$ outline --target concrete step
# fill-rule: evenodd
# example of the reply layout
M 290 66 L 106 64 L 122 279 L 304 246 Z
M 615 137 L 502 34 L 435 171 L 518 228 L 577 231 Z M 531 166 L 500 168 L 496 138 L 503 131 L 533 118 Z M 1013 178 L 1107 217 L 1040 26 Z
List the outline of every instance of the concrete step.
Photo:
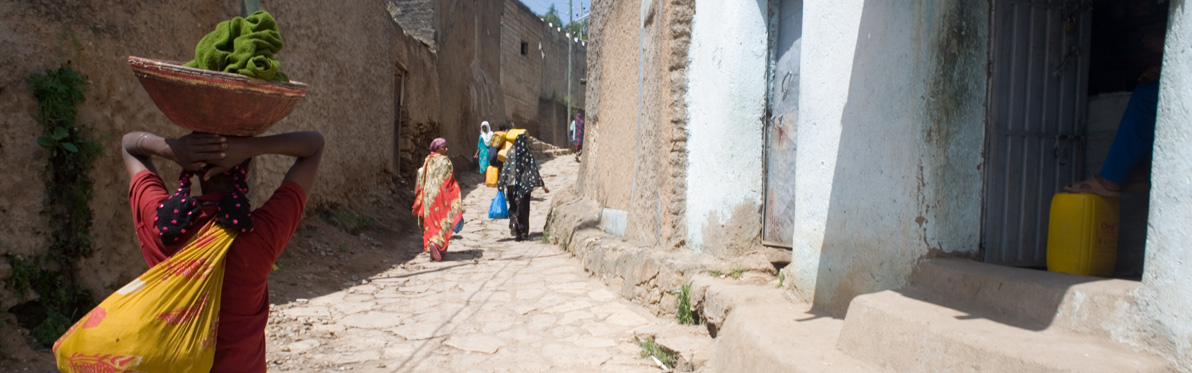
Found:
M 532 152 L 538 152 L 554 156 L 574 154 L 574 151 L 570 149 L 556 146 L 552 144 L 544 142 L 529 135 L 529 147 Z
M 797 305 L 779 297 L 763 303 L 751 303 L 735 307 L 724 322 L 716 337 L 717 345 L 715 354 L 709 363 L 712 372 L 877 372 L 883 371 L 874 366 L 844 354 L 834 346 L 844 324 L 842 320 L 812 313 L 806 305 Z
M 913 286 L 939 295 L 943 298 L 953 300 L 953 306 L 973 308 L 986 311 L 993 320 L 1030 330 L 1057 328 L 1110 339 L 1119 334 L 1122 325 L 1127 325 L 1131 315 L 1137 313 L 1137 304 L 1131 292 L 1139 286 L 1139 282 L 1067 274 L 986 264 L 970 260 L 937 258 L 923 261 L 915 269 L 909 281 Z
M 1173 370 L 1167 361 L 1159 357 L 1101 338 L 1060 329 L 1035 330 L 1014 325 L 1025 321 L 1003 322 L 1009 319 L 972 302 L 957 301 L 952 295 L 941 295 L 925 289 L 910 286 L 894 291 L 887 291 L 859 296 L 852 301 L 836 346 L 851 358 L 886 369 L 903 372 L 975 371 L 1056 372 L 1167 372 Z

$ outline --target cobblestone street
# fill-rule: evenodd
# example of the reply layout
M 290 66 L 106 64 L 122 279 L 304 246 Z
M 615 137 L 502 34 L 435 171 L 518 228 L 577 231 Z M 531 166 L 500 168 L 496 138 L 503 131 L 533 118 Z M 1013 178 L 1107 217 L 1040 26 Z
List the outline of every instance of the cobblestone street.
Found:
M 635 331 L 673 321 L 659 319 L 641 307 L 627 301 L 584 272 L 579 261 L 556 246 L 542 243 L 542 230 L 552 194 L 536 190 L 532 204 L 531 235 L 526 242 L 513 242 L 506 220 L 487 220 L 487 211 L 496 189 L 460 182 L 465 191 L 465 227 L 453 240 L 444 261 L 435 263 L 425 254 L 333 293 L 273 306 L 267 334 L 270 371 L 519 371 L 658 371 L 653 361 L 639 357 L 640 348 L 634 339 Z M 562 189 L 573 182 L 578 163 L 569 155 L 556 158 L 540 157 L 542 175 L 549 188 Z

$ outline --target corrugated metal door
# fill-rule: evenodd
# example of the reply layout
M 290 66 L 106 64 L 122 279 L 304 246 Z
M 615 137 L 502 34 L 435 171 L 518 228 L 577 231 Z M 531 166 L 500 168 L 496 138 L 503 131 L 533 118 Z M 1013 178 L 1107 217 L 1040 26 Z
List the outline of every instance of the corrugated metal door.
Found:
M 1049 208 L 1052 198 L 1065 184 L 1081 178 L 1084 127 L 1086 122 L 1087 84 L 1091 24 L 1090 0 L 993 0 L 991 36 L 991 77 L 987 129 L 986 180 L 983 217 L 983 251 L 986 262 L 1025 267 L 1042 267 L 1046 265 L 1046 246 Z
M 762 239 L 765 245 L 791 248 L 793 239 L 795 168 L 796 143 L 795 139 L 798 114 L 799 72 L 803 0 L 782 0 L 779 8 L 778 37 L 774 52 L 774 66 L 771 73 L 770 92 L 770 114 L 766 121 L 765 166 L 765 201 Z

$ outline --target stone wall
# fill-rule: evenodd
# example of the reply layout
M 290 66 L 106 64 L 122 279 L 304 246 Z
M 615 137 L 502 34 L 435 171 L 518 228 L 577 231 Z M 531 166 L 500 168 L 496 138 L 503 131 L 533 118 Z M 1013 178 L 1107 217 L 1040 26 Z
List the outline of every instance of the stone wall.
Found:
M 518 128 L 527 128 L 537 139 L 559 146 L 568 146 L 567 127 L 569 123 L 565 102 L 565 97 L 574 96 L 575 106 L 582 110 L 584 103 L 584 81 L 586 69 L 586 43 L 572 39 L 568 51 L 568 38 L 558 25 L 549 25 L 518 0 L 506 0 L 502 17 L 501 54 L 501 83 L 505 96 L 505 121 L 513 122 Z M 571 53 L 571 95 L 567 93 L 568 53 Z M 555 105 L 544 101 L 556 102 L 564 109 L 555 111 Z M 525 42 L 525 54 L 521 53 Z
M 36 101 L 27 91 L 26 76 L 66 63 L 89 78 L 84 90 L 88 100 L 80 106 L 79 123 L 91 127 L 103 143 L 104 153 L 91 173 L 95 181 L 90 207 L 94 212 L 93 255 L 80 261 L 82 284 L 102 295 L 146 270 L 132 228 L 127 199 L 128 176 L 123 172 L 118 141 L 126 131 L 147 130 L 167 136 L 179 136 L 186 132 L 172 125 L 154 105 L 130 71 L 126 60 L 129 55 L 176 60 L 191 60 L 195 44 L 219 22 L 239 14 L 239 1 L 124 1 L 116 2 L 80 1 L 23 2 L 0 1 L 0 23 L 10 26 L 0 37 L 0 61 L 10 73 L 0 76 L 0 160 L 9 165 L 0 183 L 0 214 L 8 228 L 0 237 L 0 254 L 31 257 L 42 253 L 49 245 L 43 186 L 47 155 L 34 141 L 41 131 L 34 119 Z M 391 189 L 392 146 L 376 147 L 376 138 L 393 138 L 395 45 L 376 40 L 398 40 L 401 31 L 389 16 L 381 0 L 344 3 L 263 1 L 261 7 L 277 17 L 286 46 L 279 56 L 283 69 L 295 80 L 310 84 L 310 92 L 288 117 L 268 132 L 315 130 L 325 133 L 327 147 L 317 186 L 310 193 L 310 207 L 376 202 Z M 260 204 L 277 185 L 292 160 L 267 155 L 254 162 L 252 198 Z M 178 169 L 159 159 L 158 165 L 168 184 L 174 184 Z M 0 308 L 23 301 L 0 286 Z
M 495 16 L 500 14 L 505 5 L 499 1 L 464 1 L 440 0 L 437 31 L 439 48 L 436 54 L 439 79 L 440 99 L 440 124 L 438 136 L 446 139 L 451 146 L 449 155 L 456 159 L 459 166 L 474 153 L 481 120 L 498 124 L 505 115 L 504 93 L 501 88 L 501 62 L 500 55 L 501 41 L 501 17 Z
M 489 121 L 496 123 L 511 121 L 520 127 L 529 129 L 533 136 L 538 137 L 539 118 L 538 113 L 541 88 L 546 75 L 543 69 L 546 60 L 542 37 L 546 24 L 518 0 L 506 0 L 501 23 L 502 28 L 500 53 L 501 67 L 501 84 L 505 97 L 505 113 L 507 117 Z
M 124 132 L 146 130 L 169 136 L 183 135 L 183 130 L 172 125 L 150 100 L 128 67 L 128 55 L 187 61 L 193 57 L 194 44 L 218 22 L 238 13 L 238 4 L 230 1 L 167 1 L 163 2 L 123 1 L 118 5 L 98 1 L 42 2 L 0 1 L 0 21 L 7 30 L 0 35 L 0 62 L 8 72 L 0 76 L 0 159 L 6 166 L 0 184 L 0 215 L 7 229 L 0 236 L 0 256 L 9 255 L 31 258 L 43 254 L 50 244 L 44 192 L 48 152 L 34 142 L 43 131 L 35 119 L 37 101 L 28 91 L 26 77 L 66 63 L 89 79 L 83 90 L 87 100 L 79 106 L 78 124 L 91 128 L 103 145 L 103 154 L 95 163 L 91 175 L 94 181 L 90 207 L 93 211 L 92 243 L 93 255 L 81 261 L 81 281 L 100 295 L 146 270 L 132 228 L 127 192 L 128 180 L 121 162 L 119 142 Z M 12 294 L 7 286 L 0 286 L 0 308 L 9 307 L 25 299 Z M 176 175 L 179 168 L 163 165 L 158 169 L 166 175 Z
M 590 50 L 589 101 L 584 143 L 584 155 L 578 190 L 586 197 L 594 199 L 602 207 L 628 211 L 633 178 L 630 171 L 635 159 L 635 144 L 637 136 L 637 115 L 640 48 L 640 0 L 593 2 L 589 28 Z
M 401 72 L 402 87 L 395 87 L 401 99 L 400 121 L 397 134 L 395 134 L 399 157 L 397 174 L 406 180 L 413 181 L 424 158 L 429 152 L 428 145 L 438 134 L 441 126 L 439 75 L 437 64 L 437 56 L 429 46 L 410 36 L 398 36 L 395 43 L 396 51 L 397 70 Z M 412 190 L 411 185 L 405 188 Z
M 393 140 L 381 142 L 387 146 L 378 146 L 378 139 L 393 139 L 395 108 L 396 41 L 402 33 L 399 26 L 386 14 L 383 1 L 369 0 L 349 5 L 319 2 L 267 1 L 260 4 L 279 20 L 287 47 L 282 53 L 283 66 L 292 78 L 311 84 L 310 92 L 289 117 L 274 127 L 269 133 L 303 130 L 317 130 L 323 133 L 327 144 L 317 185 L 309 194 L 311 206 L 358 204 L 383 199 L 392 188 Z M 292 159 L 273 156 L 256 163 L 259 177 L 253 182 L 255 200 L 264 201 L 292 163 Z
M 590 25 L 588 89 L 586 111 L 588 115 L 582 164 L 576 191 L 606 208 L 624 211 L 628 217 L 625 236 L 639 242 L 671 248 L 683 247 L 689 244 L 685 222 L 689 165 L 687 143 L 689 115 L 687 109 L 689 51 L 695 0 L 594 2 Z
M 394 20 L 400 24 L 406 34 L 428 45 L 432 51 L 436 49 L 435 45 L 438 0 L 386 0 L 387 8 Z
M 566 109 L 566 100 L 570 98 L 574 110 L 582 110 L 585 104 L 585 80 L 587 68 L 586 58 L 587 54 L 587 43 L 577 40 L 574 36 L 569 37 L 556 25 L 552 26 L 540 21 L 542 38 L 541 52 L 543 57 L 541 88 L 538 94 L 541 99 L 549 99 L 564 105 L 564 110 L 558 112 L 557 116 L 543 118 L 536 132 L 540 134 L 542 140 L 560 146 L 567 146 L 567 128 L 572 118 L 568 117 Z M 570 62 L 570 92 L 568 92 L 568 62 Z M 569 61 L 568 52 L 572 54 Z

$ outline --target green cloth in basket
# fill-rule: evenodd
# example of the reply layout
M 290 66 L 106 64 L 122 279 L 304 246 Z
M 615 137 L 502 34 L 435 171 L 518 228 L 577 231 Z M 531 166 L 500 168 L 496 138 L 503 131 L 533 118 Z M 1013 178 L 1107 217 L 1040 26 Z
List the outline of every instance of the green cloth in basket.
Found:
M 245 18 L 238 17 L 219 23 L 214 31 L 206 35 L 195 48 L 195 60 L 188 62 L 184 66 L 209 70 L 235 73 L 266 80 L 290 81 L 287 75 L 280 71 L 280 61 L 273 57 L 283 46 L 276 20 L 267 11 L 258 11 Z

